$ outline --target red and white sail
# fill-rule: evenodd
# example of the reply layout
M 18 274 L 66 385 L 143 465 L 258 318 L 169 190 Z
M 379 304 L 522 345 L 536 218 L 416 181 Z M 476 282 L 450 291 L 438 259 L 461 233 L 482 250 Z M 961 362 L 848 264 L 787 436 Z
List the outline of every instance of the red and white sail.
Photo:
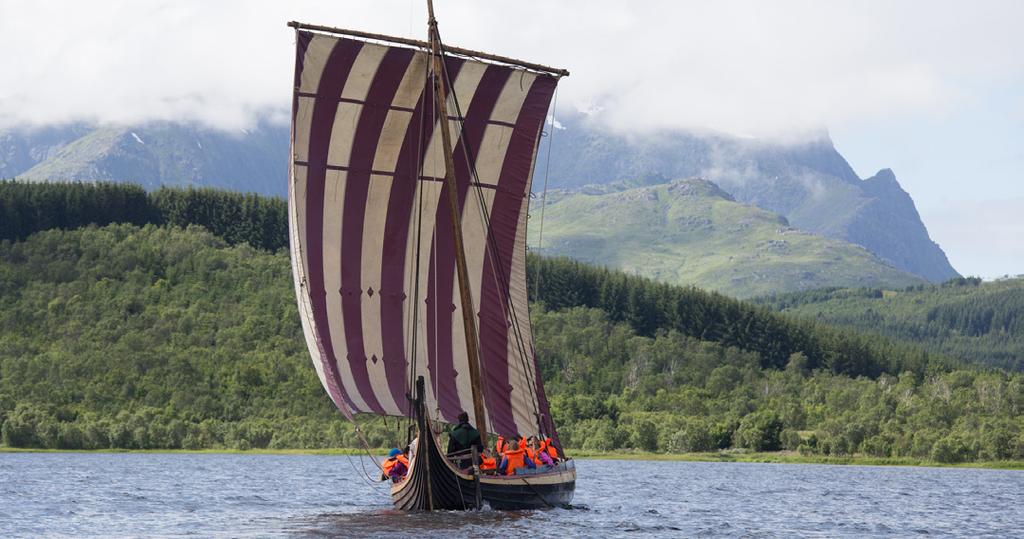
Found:
M 289 202 L 292 263 L 304 331 L 318 376 L 335 404 L 343 411 L 409 417 L 410 374 L 426 377 L 428 410 L 439 419 L 453 421 L 464 410 L 475 420 L 459 293 L 439 120 L 428 74 L 431 61 L 428 51 L 299 31 L 294 86 Z M 461 223 L 479 336 L 482 385 L 489 430 L 505 434 L 555 433 L 538 375 L 529 323 L 525 271 L 525 243 L 530 187 L 538 140 L 557 81 L 552 75 L 449 55 L 445 61 L 450 88 L 449 111 Z

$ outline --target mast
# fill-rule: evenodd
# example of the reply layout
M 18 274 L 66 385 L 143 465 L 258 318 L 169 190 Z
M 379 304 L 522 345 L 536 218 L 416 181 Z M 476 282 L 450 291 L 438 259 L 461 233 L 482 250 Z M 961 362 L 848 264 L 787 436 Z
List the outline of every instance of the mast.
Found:
M 456 265 L 470 374 L 475 417 L 482 444 L 487 447 L 487 431 L 485 411 L 482 393 L 477 333 L 465 255 L 458 201 L 453 153 L 447 108 L 447 92 L 444 79 L 445 70 L 441 53 L 441 45 L 437 27 L 437 22 L 434 16 L 432 0 L 427 0 L 428 10 L 428 30 L 434 65 L 435 98 L 437 102 L 446 168 L 445 181 L 447 188 L 455 251 Z

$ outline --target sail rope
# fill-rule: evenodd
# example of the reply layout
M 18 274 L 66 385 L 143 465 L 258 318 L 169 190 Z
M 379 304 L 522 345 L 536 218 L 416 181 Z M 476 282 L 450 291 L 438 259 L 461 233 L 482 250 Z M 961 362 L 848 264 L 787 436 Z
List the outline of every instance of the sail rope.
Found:
M 379 490 L 378 487 L 379 482 L 373 480 L 371 476 L 366 471 L 365 467 L 364 465 L 361 472 L 356 468 L 352 461 L 353 455 L 349 454 L 346 459 L 353 471 L 360 479 L 363 482 L 375 491 Z M 359 456 L 360 462 L 362 466 L 362 457 Z
M 438 253 L 435 248 L 431 249 L 432 256 L 428 263 L 433 264 L 433 269 L 432 273 L 435 277 L 433 283 L 428 281 L 428 287 L 433 285 L 433 297 L 434 326 L 433 343 L 434 370 L 432 378 L 435 404 L 434 415 L 435 420 L 441 420 L 439 385 L 439 379 L 437 365 L 439 359 L 439 343 L 438 335 L 439 306 L 442 300 L 438 295 L 438 285 L 440 277 L 438 270 Z M 438 246 L 438 229 L 435 210 L 435 219 L 433 229 L 432 246 Z M 435 95 L 432 101 L 434 109 L 433 117 L 438 118 L 439 109 L 437 103 L 435 86 Z M 431 155 L 433 171 L 437 172 L 437 156 L 436 152 Z M 440 118 L 438 127 L 445 129 L 440 123 L 447 122 L 447 118 Z M 441 198 L 442 187 L 437 198 L 439 208 L 442 203 Z M 431 62 L 432 69 L 435 64 Z M 434 77 L 438 76 L 435 72 Z
M 502 306 L 504 316 L 511 326 L 516 344 L 520 366 L 520 378 L 524 385 L 528 388 L 534 415 L 537 420 L 538 432 L 543 430 L 538 407 L 538 399 L 534 383 L 528 378 L 531 374 L 536 378 L 536 374 L 526 359 L 528 355 L 523 334 L 511 295 L 507 279 L 500 263 L 501 257 L 497 250 L 497 244 L 490 226 L 490 214 L 485 201 L 485 197 L 473 157 L 473 150 L 467 140 L 463 139 L 462 144 L 465 159 L 473 177 L 473 184 L 476 188 L 475 193 L 487 238 L 484 244 L 490 255 L 490 264 L 497 289 L 503 292 L 504 299 Z M 454 104 L 458 120 L 461 127 L 464 116 L 457 98 L 453 92 Z
M 548 135 L 548 149 L 546 157 L 544 178 L 540 212 L 537 248 L 536 252 L 537 256 L 534 300 L 539 302 L 540 296 L 540 292 L 541 274 L 543 266 L 540 259 L 543 243 L 544 220 L 548 187 L 548 182 L 554 135 L 557 129 L 555 116 L 557 109 L 558 87 L 556 86 L 553 98 L 551 117 L 551 129 Z
M 534 414 L 537 419 L 538 432 L 544 431 L 538 407 L 538 400 L 535 384 L 527 378 L 530 373 L 536 378 L 537 373 L 527 364 L 528 353 L 519 320 L 504 271 L 499 263 L 500 255 L 497 250 L 497 244 L 490 226 L 490 217 L 482 187 L 472 154 L 472 150 L 467 139 L 461 139 L 464 156 L 473 178 L 471 185 L 476 187 L 477 200 L 487 238 L 485 242 L 485 248 L 489 251 L 492 270 L 497 288 L 503 292 L 504 300 L 503 310 L 513 329 L 513 334 L 519 354 L 522 381 L 529 391 Z M 464 126 L 464 115 L 455 93 L 451 92 L 457 120 L 460 128 Z M 438 42 L 441 55 L 445 55 L 443 44 L 438 35 Z M 445 78 L 450 81 L 446 63 L 442 63 Z
M 485 248 L 491 256 L 489 260 L 496 287 L 502 292 L 505 300 L 502 305 L 503 313 L 506 319 L 510 318 L 513 325 L 513 335 L 516 341 L 521 366 L 520 377 L 524 385 L 531 389 L 531 402 L 537 401 L 531 383 L 527 376 L 530 370 L 525 361 L 525 345 L 518 324 L 518 319 L 515 315 L 510 291 L 505 284 L 504 272 L 499 263 L 500 259 L 493 233 L 490 228 L 490 217 L 477 171 L 475 165 L 475 161 L 472 157 L 473 151 L 468 140 L 460 138 L 464 156 L 473 178 L 471 185 L 475 186 L 474 190 L 484 229 L 487 236 L 485 243 Z M 452 91 L 453 105 L 460 128 L 464 128 L 464 115 L 456 94 Z M 537 416 L 536 404 L 534 404 L 534 412 Z M 446 70 L 445 77 L 450 79 Z M 443 43 L 441 49 L 443 54 Z M 509 312 L 510 307 L 513 311 Z
M 353 417 L 350 421 L 351 421 L 354 427 L 354 432 L 359 440 L 362 444 L 366 454 L 370 459 L 381 471 L 383 473 L 382 465 L 374 458 L 370 446 L 358 424 Z
M 409 154 L 411 168 L 414 172 L 412 187 L 417 194 L 417 210 L 415 252 L 415 270 L 410 276 L 410 287 L 413 291 L 412 301 L 407 304 L 412 312 L 409 330 L 410 349 L 407 356 L 410 364 L 409 377 L 407 384 L 408 421 L 410 426 L 415 413 L 414 406 L 413 391 L 418 370 L 418 337 L 420 301 L 420 280 L 423 204 L 423 191 L 419 179 L 422 174 L 423 163 L 420 157 L 423 153 L 424 138 L 422 135 L 426 121 L 426 106 L 420 106 L 419 131 L 420 136 L 416 137 L 416 151 Z M 429 72 L 425 72 L 424 87 L 428 84 Z

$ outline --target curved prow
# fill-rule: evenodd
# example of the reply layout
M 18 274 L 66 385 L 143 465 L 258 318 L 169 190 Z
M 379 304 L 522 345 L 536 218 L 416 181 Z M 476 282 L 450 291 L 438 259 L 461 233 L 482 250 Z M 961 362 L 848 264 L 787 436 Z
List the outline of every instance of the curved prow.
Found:
M 395 507 L 402 510 L 462 510 L 480 508 L 485 504 L 495 509 L 541 509 L 570 506 L 574 493 L 576 473 L 574 461 L 568 460 L 549 470 L 528 475 L 494 476 L 479 475 L 474 468 L 459 470 L 441 450 L 439 441 L 431 429 L 422 398 L 424 385 L 421 376 L 417 381 L 414 402 L 418 437 L 414 445 L 407 476 L 402 482 L 394 484 L 391 491 Z

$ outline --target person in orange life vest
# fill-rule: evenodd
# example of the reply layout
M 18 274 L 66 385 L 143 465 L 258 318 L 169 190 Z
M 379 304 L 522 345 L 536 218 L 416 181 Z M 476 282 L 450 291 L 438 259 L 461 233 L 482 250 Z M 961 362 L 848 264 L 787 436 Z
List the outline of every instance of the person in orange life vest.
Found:
M 558 453 L 556 448 L 552 445 L 552 441 L 550 437 L 545 437 L 540 444 L 540 449 L 548 454 L 552 461 L 552 462 L 558 463 Z
M 408 470 L 408 460 L 398 448 L 393 448 L 389 453 L 389 457 L 382 462 L 382 481 L 389 479 L 393 482 L 400 482 L 405 476 Z
M 546 452 L 540 449 L 540 444 L 536 436 L 531 436 L 528 441 L 528 444 L 526 449 L 528 457 L 533 460 L 537 467 L 546 466 L 554 466 L 554 463 Z
M 537 467 L 533 460 L 527 457 L 526 450 L 520 447 L 517 441 L 507 445 L 500 464 L 498 468 L 499 473 L 510 476 L 515 474 L 517 469 L 523 468 L 534 469 Z
M 481 456 L 480 472 L 486 474 L 495 474 L 497 467 L 497 461 L 491 449 L 487 447 Z
M 527 440 L 517 434 L 516 439 L 518 443 L 518 447 L 521 449 L 526 449 L 527 445 Z
M 495 451 L 498 456 L 504 453 L 506 443 L 505 436 L 499 435 L 495 443 Z

